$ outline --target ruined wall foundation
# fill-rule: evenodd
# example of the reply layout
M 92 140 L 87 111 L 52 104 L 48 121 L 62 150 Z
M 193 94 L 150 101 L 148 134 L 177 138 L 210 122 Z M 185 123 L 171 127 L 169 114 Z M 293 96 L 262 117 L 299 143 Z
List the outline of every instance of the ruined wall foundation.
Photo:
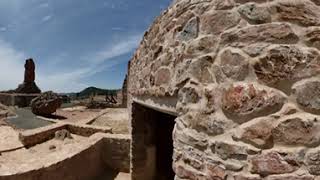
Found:
M 176 180 L 294 180 L 309 180 L 320 179 L 320 70 L 320 0 L 177 0 L 157 18 L 144 37 L 130 64 L 128 90 L 130 103 L 135 102 L 135 99 L 152 99 L 171 98 L 176 99 L 175 110 L 177 115 L 173 136 L 174 149 L 172 165 Z M 133 137 L 132 146 L 138 149 L 145 144 L 141 133 L 144 127 L 134 125 L 132 131 Z M 131 169 L 133 180 L 144 175 L 136 176 L 135 170 L 139 170 L 139 163 L 132 163 Z M 139 142 L 134 137 L 135 133 L 142 136 Z M 146 157 L 133 154 L 133 157 L 145 159 Z M 162 107 L 166 106 L 165 101 Z

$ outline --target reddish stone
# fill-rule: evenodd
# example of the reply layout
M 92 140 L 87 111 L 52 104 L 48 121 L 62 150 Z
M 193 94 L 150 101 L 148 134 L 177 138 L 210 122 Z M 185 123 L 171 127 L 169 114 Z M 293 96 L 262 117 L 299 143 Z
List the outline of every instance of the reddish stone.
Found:
M 241 129 L 239 134 L 237 134 L 233 135 L 234 139 L 244 141 L 242 142 L 248 143 L 258 148 L 266 149 L 274 147 L 273 146 L 272 130 L 273 128 L 271 122 L 273 119 L 266 118 L 257 122 L 246 127 L 240 127 Z
M 155 77 L 155 84 L 156 86 L 160 86 L 164 84 L 168 84 L 171 78 L 171 74 L 170 69 L 166 68 L 161 68 L 156 72 Z
M 268 153 L 260 155 L 254 156 L 251 160 L 252 167 L 251 168 L 251 172 L 254 173 L 259 174 L 263 176 L 265 176 L 273 174 L 281 174 L 290 173 L 296 170 L 296 167 L 293 166 L 287 163 L 278 153 L 274 152 L 268 152 Z
M 271 90 L 259 89 L 252 84 L 246 84 L 244 85 L 239 85 L 233 86 L 228 89 L 224 92 L 222 103 L 223 107 L 222 107 L 226 114 L 235 121 L 242 123 L 256 117 L 263 116 L 274 113 L 280 110 L 284 102 L 284 97 L 276 92 Z
M 208 163 L 207 165 L 207 169 L 208 179 L 213 180 L 224 180 L 227 175 L 225 171 L 226 171 L 225 168 L 219 165 Z
M 205 175 L 204 175 L 201 173 L 188 167 L 185 165 L 176 165 L 177 167 L 175 169 L 175 174 L 180 178 L 182 178 L 190 180 L 206 180 Z

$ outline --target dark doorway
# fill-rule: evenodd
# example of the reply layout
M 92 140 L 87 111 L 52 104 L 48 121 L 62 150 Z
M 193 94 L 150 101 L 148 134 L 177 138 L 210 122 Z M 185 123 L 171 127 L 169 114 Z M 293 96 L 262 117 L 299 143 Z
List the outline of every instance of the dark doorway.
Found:
M 175 117 L 168 114 L 157 112 L 157 117 L 155 127 L 155 133 L 156 155 L 156 170 L 157 168 L 156 176 L 156 180 L 173 180 L 175 175 L 172 169 L 173 144 L 172 135 L 173 130 L 175 123 Z
M 174 128 L 176 116 L 165 113 L 134 103 L 132 109 L 132 176 L 133 180 L 142 180 L 140 179 L 149 180 L 174 180 L 175 174 L 172 168 L 173 144 L 172 133 Z

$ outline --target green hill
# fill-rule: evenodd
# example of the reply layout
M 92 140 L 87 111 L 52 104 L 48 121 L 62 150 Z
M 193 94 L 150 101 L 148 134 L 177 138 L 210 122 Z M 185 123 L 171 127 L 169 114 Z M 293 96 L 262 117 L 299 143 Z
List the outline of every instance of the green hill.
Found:
M 94 87 L 89 87 L 85 89 L 78 93 L 76 93 L 76 96 L 79 97 L 83 98 L 88 97 L 90 97 L 92 95 L 104 95 L 109 94 L 116 95 L 119 90 L 117 89 L 109 90 L 111 89 L 102 89 Z

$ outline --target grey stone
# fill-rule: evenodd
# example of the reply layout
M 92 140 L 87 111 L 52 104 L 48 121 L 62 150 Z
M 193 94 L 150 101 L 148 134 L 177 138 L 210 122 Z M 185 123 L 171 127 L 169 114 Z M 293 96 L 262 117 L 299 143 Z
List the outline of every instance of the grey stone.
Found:
M 255 3 L 249 3 L 242 5 L 238 8 L 238 12 L 246 19 L 247 19 L 249 23 L 254 24 L 259 24 L 266 23 L 271 21 L 271 17 L 270 13 L 266 7 L 260 6 Z
M 188 41 L 192 39 L 194 39 L 198 37 L 199 29 L 199 18 L 197 17 L 193 17 L 188 21 L 181 31 L 181 32 L 178 33 L 177 38 L 178 40 L 183 41 Z

